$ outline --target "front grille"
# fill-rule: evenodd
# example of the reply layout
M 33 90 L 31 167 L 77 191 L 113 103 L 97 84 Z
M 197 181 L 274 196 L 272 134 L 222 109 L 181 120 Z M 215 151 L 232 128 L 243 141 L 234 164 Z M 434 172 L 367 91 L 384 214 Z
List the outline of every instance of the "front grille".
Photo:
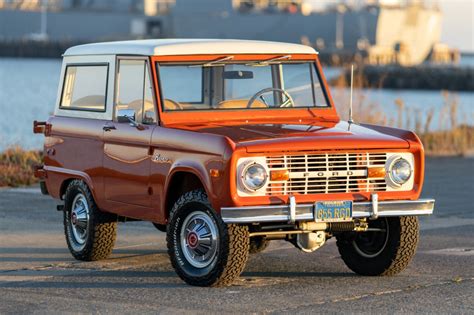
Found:
M 270 181 L 265 194 L 270 195 L 337 193 L 370 192 L 386 191 L 387 187 L 386 182 L 384 178 L 375 178 L 371 179 L 367 178 L 367 169 L 371 167 L 384 167 L 387 159 L 387 153 L 365 153 L 310 154 L 298 155 L 284 155 L 267 157 L 266 161 L 270 171 L 275 170 L 288 170 L 290 179 L 286 181 Z

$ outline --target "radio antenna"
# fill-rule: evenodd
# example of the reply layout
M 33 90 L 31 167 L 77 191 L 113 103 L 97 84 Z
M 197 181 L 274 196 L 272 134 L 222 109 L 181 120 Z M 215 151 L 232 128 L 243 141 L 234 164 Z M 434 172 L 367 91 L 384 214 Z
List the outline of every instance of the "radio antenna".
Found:
M 355 65 L 351 64 L 351 71 L 350 90 L 350 95 L 349 112 L 349 116 L 348 123 L 350 124 L 354 123 L 353 118 L 353 82 L 354 66 Z

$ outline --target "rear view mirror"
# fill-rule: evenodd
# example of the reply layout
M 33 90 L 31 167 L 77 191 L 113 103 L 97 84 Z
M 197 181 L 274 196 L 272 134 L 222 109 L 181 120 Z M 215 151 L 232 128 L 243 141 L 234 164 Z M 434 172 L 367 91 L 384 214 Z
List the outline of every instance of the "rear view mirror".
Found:
M 254 77 L 252 71 L 224 71 L 223 75 L 224 79 L 251 79 Z

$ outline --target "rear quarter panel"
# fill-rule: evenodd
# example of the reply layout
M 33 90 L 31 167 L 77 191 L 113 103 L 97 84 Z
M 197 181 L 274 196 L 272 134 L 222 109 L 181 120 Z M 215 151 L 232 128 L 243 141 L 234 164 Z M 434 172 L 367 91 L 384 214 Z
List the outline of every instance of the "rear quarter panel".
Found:
M 46 136 L 45 141 L 44 150 L 45 154 L 44 158 L 45 168 L 47 172 L 46 184 L 51 195 L 55 198 L 61 198 L 61 188 L 64 181 L 73 178 L 84 179 L 91 189 L 96 200 L 100 207 L 102 200 L 103 192 L 102 175 L 101 177 L 103 154 L 102 127 L 106 122 L 102 120 L 66 117 L 51 117 L 48 122 L 51 126 L 51 130 L 50 134 Z

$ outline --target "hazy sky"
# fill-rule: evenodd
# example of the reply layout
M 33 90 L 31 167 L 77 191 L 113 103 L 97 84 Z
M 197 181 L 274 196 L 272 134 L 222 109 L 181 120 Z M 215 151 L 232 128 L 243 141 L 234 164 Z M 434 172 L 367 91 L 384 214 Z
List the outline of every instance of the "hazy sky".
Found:
M 442 33 L 442 41 L 453 47 L 459 48 L 462 51 L 469 51 L 474 52 L 474 0 L 441 0 L 439 3 L 442 10 L 444 19 Z
M 443 21 L 441 41 L 454 48 L 458 48 L 462 51 L 467 51 L 474 52 L 474 0 L 425 0 L 425 3 L 438 3 L 440 6 L 443 13 Z M 314 6 L 318 6 L 318 4 L 335 2 L 338 0 L 308 0 Z M 400 1 L 404 2 L 407 0 L 402 0 Z

